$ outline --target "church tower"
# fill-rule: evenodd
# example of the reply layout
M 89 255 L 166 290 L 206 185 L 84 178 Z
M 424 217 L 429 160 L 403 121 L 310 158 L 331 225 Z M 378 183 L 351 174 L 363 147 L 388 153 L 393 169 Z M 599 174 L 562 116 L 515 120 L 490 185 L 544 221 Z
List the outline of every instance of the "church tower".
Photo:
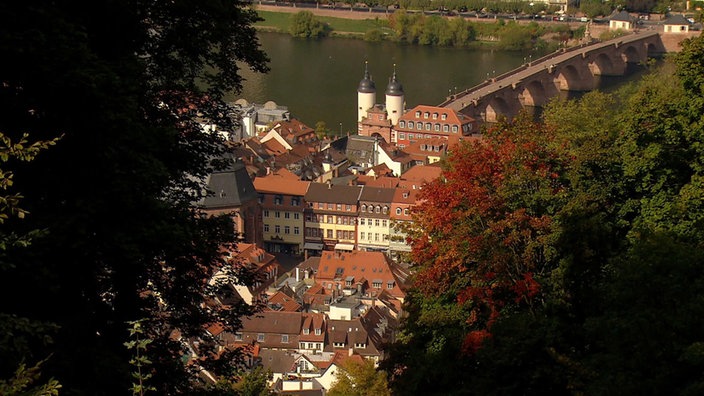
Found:
M 376 94 L 375 82 L 370 77 L 367 66 L 367 62 L 365 60 L 365 70 L 363 79 L 360 82 L 358 88 L 358 122 L 361 122 L 363 118 L 367 116 L 367 110 L 375 106 Z
M 388 114 L 388 117 L 392 125 L 397 125 L 400 117 L 403 115 L 405 102 L 403 88 L 401 84 L 397 80 L 395 67 L 394 63 L 394 71 L 386 90 L 386 110 Z

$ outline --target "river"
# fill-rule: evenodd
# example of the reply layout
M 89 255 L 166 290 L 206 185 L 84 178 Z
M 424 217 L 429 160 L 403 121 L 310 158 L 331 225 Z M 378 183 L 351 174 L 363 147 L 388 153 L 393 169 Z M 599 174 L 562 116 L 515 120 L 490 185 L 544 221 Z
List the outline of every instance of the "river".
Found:
M 543 55 L 538 53 L 461 49 L 410 45 L 388 42 L 372 43 L 357 39 L 331 38 L 316 40 L 296 39 L 287 34 L 258 32 L 262 48 L 270 58 L 270 72 L 266 74 L 254 73 L 247 69 L 240 70 L 246 80 L 240 95 L 230 95 L 227 99 L 233 101 L 242 97 L 250 102 L 262 104 L 270 100 L 287 107 L 293 116 L 313 128 L 318 121 L 324 121 L 329 129 L 337 133 L 356 132 L 357 87 L 364 74 L 365 60 L 376 85 L 378 103 L 384 103 L 384 92 L 395 67 L 397 78 L 404 88 L 407 109 L 419 104 L 436 105 L 442 102 L 450 92 L 459 91 L 475 85 L 491 76 L 501 74 L 519 66 L 525 61 Z M 624 79 L 610 79 L 610 84 Z

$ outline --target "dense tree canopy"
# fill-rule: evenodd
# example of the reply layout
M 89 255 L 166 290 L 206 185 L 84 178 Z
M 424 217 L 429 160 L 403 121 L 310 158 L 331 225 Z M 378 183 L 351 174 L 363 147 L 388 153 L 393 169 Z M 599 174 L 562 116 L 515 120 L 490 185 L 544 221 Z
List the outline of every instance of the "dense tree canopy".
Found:
M 221 319 L 237 327 L 239 315 L 251 312 L 247 306 L 235 306 L 225 311 L 208 309 L 202 298 L 216 292 L 205 283 L 213 269 L 223 264 L 220 247 L 236 239 L 228 219 L 204 217 L 194 205 L 202 196 L 202 180 L 216 165 L 209 160 L 222 156 L 224 147 L 216 135 L 204 133 L 197 119 L 225 123 L 228 110 L 221 101 L 223 92 L 240 89 L 239 67 L 266 72 L 267 57 L 260 51 L 252 24 L 258 16 L 238 1 L 165 2 L 138 1 L 85 3 L 68 1 L 4 2 L 0 6 L 0 132 L 14 141 L 26 133 L 31 140 L 49 140 L 62 136 L 59 142 L 29 163 L 9 163 L 15 171 L 15 189 L 23 195 L 27 216 L 2 224 L 2 236 L 40 230 L 44 233 L 28 246 L 3 251 L 0 283 L 4 311 L 22 325 L 0 344 L 0 378 L 8 378 L 23 361 L 30 364 L 46 359 L 41 372 L 63 384 L 62 393 L 73 395 L 125 394 L 130 388 L 130 352 L 122 344 L 128 340 L 127 321 L 144 320 L 145 335 L 152 340 L 148 350 L 154 375 L 150 380 L 160 394 L 192 394 L 190 376 L 179 358 L 185 350 L 172 331 L 177 328 L 184 339 L 203 335 L 203 325 Z M 232 366 L 225 355 L 220 368 L 203 359 L 203 365 L 225 375 Z M 44 323 L 57 331 L 43 331 Z M 207 339 L 201 352 L 207 357 Z
M 702 182 L 704 95 L 703 37 L 684 41 L 683 50 L 633 88 L 615 94 L 589 93 L 578 101 L 557 100 L 545 108 L 541 124 L 520 116 L 492 127 L 482 141 L 458 145 L 447 159 L 442 179 L 424 187 L 421 194 L 425 201 L 414 211 L 415 227 L 411 235 L 416 283 L 405 304 L 408 315 L 384 368 L 390 373 L 392 388 L 401 394 L 543 395 L 547 394 L 632 395 L 655 394 L 699 394 L 704 388 L 701 375 L 704 358 L 701 335 L 704 270 L 701 248 L 704 243 L 704 186 Z

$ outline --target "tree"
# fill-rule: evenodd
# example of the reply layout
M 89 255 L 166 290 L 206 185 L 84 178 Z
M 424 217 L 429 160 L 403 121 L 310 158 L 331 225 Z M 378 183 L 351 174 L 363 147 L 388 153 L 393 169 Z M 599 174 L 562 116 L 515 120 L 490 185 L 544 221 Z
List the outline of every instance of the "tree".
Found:
M 236 304 L 224 311 L 205 303 L 219 290 L 205 282 L 216 269 L 224 266 L 246 283 L 246 269 L 226 266 L 221 247 L 236 241 L 229 219 L 203 216 L 196 205 L 203 196 L 205 177 L 223 163 L 210 161 L 225 154 L 218 136 L 204 132 L 198 121 L 203 118 L 226 127 L 228 109 L 221 100 L 223 92 L 241 89 L 240 66 L 266 72 L 267 57 L 260 51 L 252 23 L 258 20 L 256 13 L 239 2 L 202 1 L 197 4 L 178 0 L 171 2 L 99 3 L 87 8 L 71 2 L 2 3 L 0 13 L 5 18 L 0 29 L 0 57 L 7 60 L 0 64 L 0 130 L 14 141 L 25 133 L 42 142 L 64 135 L 60 143 L 33 161 L 16 165 L 16 188 L 24 194 L 24 208 L 32 214 L 21 221 L 7 222 L 3 232 L 23 235 L 32 230 L 47 230 L 26 249 L 10 247 L 2 258 L 8 269 L 0 279 L 4 310 L 15 316 L 57 327 L 50 345 L 19 335 L 11 342 L 26 342 L 22 356 L 0 347 L 0 377 L 8 378 L 22 360 L 37 361 L 50 357 L 41 367 L 43 378 L 55 377 L 68 395 L 125 394 L 130 387 L 130 352 L 122 345 L 128 338 L 126 322 L 144 319 L 144 335 L 152 341 L 146 350 L 154 372 L 150 382 L 160 394 L 183 394 L 198 386 L 185 362 L 184 340 L 200 338 L 201 365 L 219 375 L 236 369 L 237 353 L 213 358 L 217 343 L 202 330 L 205 323 L 223 322 L 231 332 L 237 329 L 241 316 L 253 312 L 250 306 Z M 26 290 L 33 298 L 16 298 L 15 290 Z
M 318 38 L 327 34 L 327 28 L 325 24 L 316 19 L 313 13 L 309 11 L 301 11 L 292 15 L 292 20 L 289 31 L 294 37 L 307 38 Z
M 376 370 L 373 360 L 365 359 L 360 362 L 350 358 L 344 361 L 342 365 L 336 373 L 336 379 L 327 394 L 331 396 L 364 396 L 369 395 L 390 396 L 387 381 L 386 372 Z

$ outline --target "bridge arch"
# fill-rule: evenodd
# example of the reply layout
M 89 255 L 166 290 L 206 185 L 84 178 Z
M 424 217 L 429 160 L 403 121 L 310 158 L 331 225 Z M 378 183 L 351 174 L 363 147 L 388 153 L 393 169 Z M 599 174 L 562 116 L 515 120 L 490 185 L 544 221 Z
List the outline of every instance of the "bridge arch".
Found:
M 501 116 L 505 116 L 508 120 L 514 116 L 511 105 L 503 98 L 498 96 L 493 98 L 487 105 L 484 118 L 486 122 L 498 122 Z
M 619 76 L 625 74 L 625 63 L 619 58 L 615 59 L 606 53 L 600 53 L 595 57 L 593 61 L 589 62 L 588 66 L 592 74 L 592 75 L 611 76 Z
M 519 93 L 519 100 L 523 106 L 530 106 L 539 107 L 544 105 L 548 102 L 549 98 L 546 88 L 540 80 L 533 80 L 525 85 L 524 89 Z
M 593 87 L 593 77 L 590 71 L 586 70 L 580 72 L 572 63 L 560 68 L 554 81 L 559 90 L 568 91 L 580 91 L 591 90 Z
M 646 60 L 639 50 L 634 45 L 629 45 L 622 49 L 621 57 L 625 63 L 629 63 L 634 64 L 640 63 Z

